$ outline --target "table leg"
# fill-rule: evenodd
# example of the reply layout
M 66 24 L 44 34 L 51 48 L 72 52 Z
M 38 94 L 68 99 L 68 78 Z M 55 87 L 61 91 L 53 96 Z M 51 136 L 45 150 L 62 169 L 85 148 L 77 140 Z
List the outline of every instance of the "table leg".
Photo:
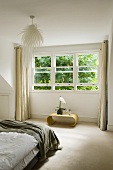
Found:
M 75 121 L 70 125 L 74 127 L 77 123 L 78 121 L 78 115 L 74 115 L 70 117 Z
M 52 117 L 53 116 L 49 116 L 48 118 L 47 116 L 47 121 L 49 125 L 51 125 L 55 123 L 55 122 Z

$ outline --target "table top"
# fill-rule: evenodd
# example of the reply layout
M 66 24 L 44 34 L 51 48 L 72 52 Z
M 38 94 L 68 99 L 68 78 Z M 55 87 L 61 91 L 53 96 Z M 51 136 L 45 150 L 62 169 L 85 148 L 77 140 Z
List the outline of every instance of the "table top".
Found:
M 49 116 L 63 117 L 73 117 L 77 116 L 77 114 L 71 113 L 70 114 L 68 113 L 61 114 L 53 113 Z

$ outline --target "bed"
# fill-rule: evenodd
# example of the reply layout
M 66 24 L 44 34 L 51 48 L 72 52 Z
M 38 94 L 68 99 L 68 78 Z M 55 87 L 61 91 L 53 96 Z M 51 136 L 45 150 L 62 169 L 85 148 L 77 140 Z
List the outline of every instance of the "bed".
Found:
M 4 121 L 0 121 L 0 170 L 23 170 L 32 169 L 33 165 L 39 160 L 43 160 L 46 159 L 46 153 L 50 150 L 57 150 L 59 147 L 60 143 L 58 138 L 55 133 L 49 126 L 40 124 L 26 122 L 7 120 L 2 120 Z

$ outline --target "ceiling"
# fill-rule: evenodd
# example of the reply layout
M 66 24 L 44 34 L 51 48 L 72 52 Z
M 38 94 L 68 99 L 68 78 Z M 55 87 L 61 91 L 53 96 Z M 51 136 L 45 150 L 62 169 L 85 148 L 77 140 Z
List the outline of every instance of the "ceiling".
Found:
M 41 31 L 44 39 L 44 46 L 49 45 L 57 45 L 74 44 L 89 43 L 102 42 L 109 33 L 109 28 L 112 16 L 113 16 L 113 0 L 0 0 L 0 37 L 6 39 L 15 43 L 21 43 L 21 32 L 26 26 L 32 24 L 31 20 L 29 16 L 34 14 L 35 18 L 33 21 L 38 27 Z

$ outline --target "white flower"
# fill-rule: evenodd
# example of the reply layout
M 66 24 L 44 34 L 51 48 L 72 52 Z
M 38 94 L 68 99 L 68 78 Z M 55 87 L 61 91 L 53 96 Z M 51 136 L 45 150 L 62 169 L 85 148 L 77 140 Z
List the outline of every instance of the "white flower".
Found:
M 63 97 L 60 96 L 59 100 L 63 103 L 66 104 L 66 102 Z

